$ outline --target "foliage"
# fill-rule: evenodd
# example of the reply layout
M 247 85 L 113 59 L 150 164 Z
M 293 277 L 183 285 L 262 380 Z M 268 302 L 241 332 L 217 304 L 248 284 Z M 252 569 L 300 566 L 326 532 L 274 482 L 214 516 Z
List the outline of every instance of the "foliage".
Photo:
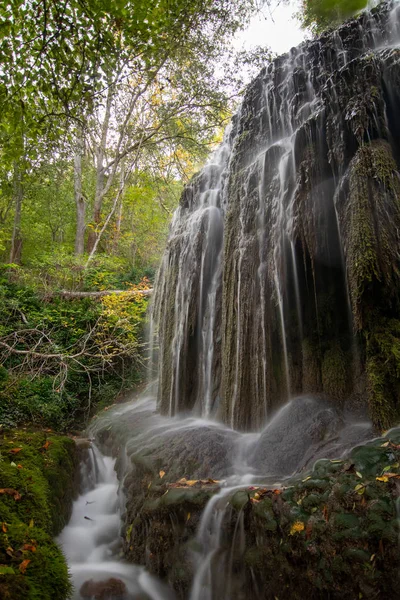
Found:
M 368 4 L 367 0 L 303 0 L 300 14 L 300 18 L 304 27 L 309 28 L 316 34 L 330 27 L 337 25 L 349 17 L 365 8 Z
M 44 301 L 38 293 L 19 283 L 11 283 L 3 276 L 0 288 L 0 362 L 2 366 L 0 373 L 0 422 L 8 426 L 29 422 L 62 430 L 77 425 L 90 416 L 102 394 L 102 387 L 107 386 L 109 402 L 121 390 L 139 379 L 143 370 L 142 331 L 147 302 L 145 297 L 130 292 L 145 289 L 150 285 L 147 279 L 137 285 L 131 284 L 126 294 L 106 296 L 99 300 L 88 298 L 66 300 L 56 295 Z
M 0 503 L 0 596 L 12 600 L 26 598 L 30 600 L 61 600 L 68 597 L 71 589 L 66 562 L 61 551 L 52 538 L 58 533 L 68 520 L 75 491 L 74 484 L 77 456 L 74 442 L 70 439 L 39 432 L 16 431 L 12 433 L 0 433 L 0 472 L 1 476 Z

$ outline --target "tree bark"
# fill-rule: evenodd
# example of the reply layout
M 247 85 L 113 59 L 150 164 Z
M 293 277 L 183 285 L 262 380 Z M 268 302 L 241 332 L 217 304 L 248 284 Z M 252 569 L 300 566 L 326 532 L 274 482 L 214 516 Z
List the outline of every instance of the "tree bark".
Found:
M 81 130 L 78 134 L 74 158 L 74 192 L 76 208 L 76 220 L 75 255 L 82 255 L 84 252 L 85 232 L 86 226 L 85 221 L 86 205 L 84 197 L 82 193 L 82 167 L 83 145 L 83 135 Z
M 21 222 L 23 195 L 23 179 L 21 166 L 16 161 L 14 164 L 14 186 L 13 192 L 15 208 L 14 222 L 10 254 L 10 263 L 20 264 L 22 255 L 22 245 Z
M 92 228 L 90 230 L 88 235 L 87 248 L 88 253 L 91 254 L 98 238 L 98 230 L 101 220 L 101 213 L 103 200 L 106 193 L 105 184 L 105 167 L 104 162 L 106 154 L 108 133 L 109 129 L 111 114 L 111 109 L 114 90 L 111 83 L 108 88 L 106 104 L 104 117 L 101 129 L 101 137 L 99 145 L 96 151 L 96 181 L 95 198 L 93 210 Z
M 79 298 L 99 298 L 110 295 L 117 294 L 115 295 L 125 294 L 128 296 L 149 296 L 153 294 L 153 289 L 147 289 L 143 290 L 109 290 L 90 292 L 68 291 L 64 290 L 57 292 L 46 294 L 46 298 L 58 297 L 74 299 Z

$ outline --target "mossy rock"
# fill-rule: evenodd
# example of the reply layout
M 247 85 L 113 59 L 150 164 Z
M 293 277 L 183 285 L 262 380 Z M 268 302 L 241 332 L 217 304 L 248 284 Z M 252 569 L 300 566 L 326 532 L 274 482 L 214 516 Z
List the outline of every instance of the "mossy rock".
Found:
M 52 537 L 59 533 L 68 521 L 77 489 L 76 477 L 78 461 L 77 449 L 72 439 L 42 432 L 32 432 L 22 430 L 0 434 L 0 476 L 2 489 L 9 491 L 0 494 L 0 596 L 6 600 L 63 600 L 69 597 L 71 589 L 67 565 L 61 550 Z

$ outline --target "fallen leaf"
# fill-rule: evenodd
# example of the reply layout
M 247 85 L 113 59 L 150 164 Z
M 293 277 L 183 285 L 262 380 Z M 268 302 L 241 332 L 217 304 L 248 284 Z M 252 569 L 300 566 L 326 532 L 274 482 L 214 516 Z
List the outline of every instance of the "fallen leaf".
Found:
M 29 527 L 32 528 L 34 527 L 34 521 L 32 518 L 29 523 Z
M 17 465 L 16 463 L 12 461 L 10 464 L 10 466 L 15 467 L 16 469 Z
M 14 449 L 10 449 L 9 452 L 9 453 L 14 454 L 20 453 L 19 452 L 23 449 L 21 448 L 12 448 Z
M 17 467 L 18 469 L 22 469 L 24 467 L 20 464 L 18 464 Z
M 365 492 L 365 485 L 361 484 L 357 484 L 354 489 L 354 491 L 358 493 L 359 495 L 363 495 Z
M 10 556 L 11 557 L 13 557 L 14 552 L 13 548 L 9 546 L 6 550 L 6 554 Z
M 191 515 L 190 511 L 187 515 L 186 521 L 190 520 L 191 516 Z
M 36 547 L 34 545 L 30 544 L 24 544 L 24 546 L 22 548 L 23 552 L 24 551 L 36 552 Z
M 387 447 L 388 446 L 390 442 L 388 441 L 384 443 L 380 446 L 383 447 Z
M 389 477 L 387 475 L 383 475 L 385 476 L 376 477 L 376 481 L 385 482 L 386 484 L 389 480 Z
M 294 535 L 294 534 L 302 532 L 305 528 L 305 527 L 304 523 L 300 521 L 296 521 L 291 527 L 290 531 L 290 535 Z
M 18 491 L 12 488 L 1 488 L 0 491 L 0 495 L 2 494 L 6 494 L 14 497 L 14 501 L 15 499 L 17 501 L 21 499 L 21 496 Z
M 3 533 L 6 533 L 8 529 L 6 524 L 4 521 L 2 524 L 2 529 Z
M 360 472 L 356 471 L 356 475 L 357 477 L 362 479 L 362 474 Z
M 159 472 L 159 477 L 162 479 L 165 475 L 166 474 L 165 471 L 161 470 Z
M 304 482 L 305 482 L 311 479 L 311 476 L 310 476 L 306 477 L 306 478 L 301 481 Z
M 47 450 L 51 444 L 52 442 L 48 440 L 47 440 L 40 449 L 42 452 L 42 450 L 47 451 Z
M 27 567 L 31 561 L 30 559 L 26 559 L 19 565 L 19 569 L 21 573 L 25 573 Z
M 374 554 L 372 554 L 370 558 L 370 562 L 374 562 L 372 561 L 374 560 L 376 555 Z
M 282 489 L 274 489 L 273 492 L 274 495 L 280 495 L 282 493 Z
M 255 499 L 259 500 L 260 499 L 260 495 L 257 493 L 255 493 L 254 496 Z

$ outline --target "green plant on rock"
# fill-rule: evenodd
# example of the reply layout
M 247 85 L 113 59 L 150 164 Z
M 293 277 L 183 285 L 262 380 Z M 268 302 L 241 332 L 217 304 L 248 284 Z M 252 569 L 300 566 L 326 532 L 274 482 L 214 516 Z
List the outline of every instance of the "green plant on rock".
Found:
M 53 536 L 59 533 L 69 518 L 73 499 L 76 493 L 75 476 L 78 461 L 75 444 L 71 439 L 41 432 L 14 431 L 0 434 L 0 448 L 3 458 L 0 464 L 0 478 L 2 487 L 0 493 L 0 597 L 9 600 L 63 600 L 70 597 L 71 586 L 66 562 L 61 550 L 53 540 Z

